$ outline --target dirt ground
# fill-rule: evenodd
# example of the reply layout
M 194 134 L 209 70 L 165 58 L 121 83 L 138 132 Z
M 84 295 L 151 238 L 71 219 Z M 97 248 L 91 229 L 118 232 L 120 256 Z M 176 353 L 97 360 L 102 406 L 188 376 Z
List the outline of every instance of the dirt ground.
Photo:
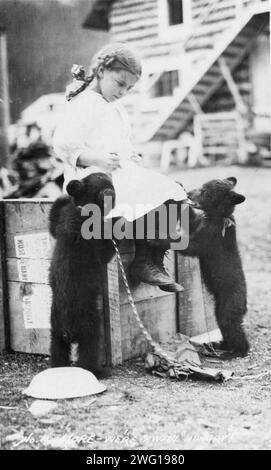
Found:
M 107 392 L 99 396 L 80 399 L 58 401 L 55 410 L 36 419 L 28 410 L 33 400 L 22 395 L 20 391 L 28 385 L 34 374 L 48 367 L 48 358 L 23 354 L 0 355 L 1 380 L 0 423 L 2 449 L 152 449 L 271 449 L 271 373 L 270 366 L 271 352 L 270 333 L 271 323 L 270 318 L 271 242 L 270 197 L 271 169 L 258 168 L 216 167 L 210 169 L 186 170 L 173 174 L 189 189 L 213 178 L 231 176 L 238 177 L 237 190 L 246 195 L 247 201 L 236 209 L 239 241 L 248 285 L 248 314 L 245 320 L 245 325 L 251 345 L 251 351 L 247 357 L 221 362 L 220 367 L 234 371 L 233 379 L 220 383 L 187 380 L 178 382 L 146 374 L 141 359 L 114 369 L 111 377 L 103 381 L 107 387 Z

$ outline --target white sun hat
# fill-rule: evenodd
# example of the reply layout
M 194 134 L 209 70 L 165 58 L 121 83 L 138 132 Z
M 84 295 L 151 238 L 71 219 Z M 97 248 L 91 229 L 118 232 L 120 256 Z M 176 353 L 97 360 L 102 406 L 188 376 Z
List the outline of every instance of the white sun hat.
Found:
M 51 368 L 38 373 L 32 380 L 29 386 L 21 392 L 34 398 L 43 399 L 63 399 L 87 396 L 101 393 L 106 390 L 106 386 L 98 381 L 94 374 L 82 368 L 76 367 L 59 367 L 55 368 Z

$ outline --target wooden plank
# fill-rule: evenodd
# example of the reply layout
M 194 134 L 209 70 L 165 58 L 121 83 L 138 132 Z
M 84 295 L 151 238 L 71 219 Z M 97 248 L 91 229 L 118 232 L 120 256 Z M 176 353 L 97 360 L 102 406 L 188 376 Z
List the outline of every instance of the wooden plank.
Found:
M 143 301 L 136 304 L 139 315 L 144 325 L 154 340 L 162 343 L 169 341 L 176 332 L 176 296 L 175 295 L 168 297 L 161 297 L 156 299 Z M 148 345 L 136 322 L 131 309 L 125 305 L 121 307 L 122 350 L 123 360 L 127 360 L 131 358 L 143 355 L 148 350 Z
M 215 329 L 211 331 L 209 331 L 200 335 L 195 336 L 190 339 L 194 340 L 192 341 L 200 344 L 212 342 L 218 342 L 222 340 L 222 336 L 220 330 L 221 329 Z
M 225 9 L 221 9 L 218 11 L 213 11 L 208 19 L 208 23 L 210 23 L 210 24 L 219 22 L 224 28 L 230 25 L 235 16 L 234 8 L 231 9 L 227 8 L 223 8 Z
M 243 164 L 247 162 L 248 156 L 246 141 L 246 129 L 248 125 L 248 123 L 245 117 L 246 116 L 244 116 L 240 114 L 239 119 L 237 119 L 236 125 L 238 140 L 237 152 L 238 154 L 238 163 Z
M 136 13 L 140 12 L 143 5 L 143 4 L 142 0 L 141 1 L 133 2 L 133 4 L 122 4 L 122 3 L 118 1 L 113 3 L 110 15 L 110 18 L 120 17 L 123 15 L 130 13 Z M 152 9 L 156 10 L 157 4 L 157 0 L 144 0 L 144 4 L 145 8 Z
M 204 305 L 205 309 L 206 329 L 207 332 L 211 332 L 212 330 L 216 330 L 218 327 L 215 316 L 215 304 L 214 297 L 209 291 L 206 286 L 204 281 L 202 277 L 202 288 Z
M 203 49 L 213 49 L 213 44 L 214 38 L 207 36 L 208 37 L 203 37 L 195 38 L 197 37 L 192 37 L 186 45 L 185 49 L 188 51 Z
M 134 7 L 137 6 L 140 8 L 142 4 L 142 0 L 120 0 L 117 2 L 112 7 L 112 11 L 114 11 L 118 9 L 129 8 L 129 9 Z M 144 3 L 149 4 L 153 3 L 156 4 L 156 0 L 144 0 Z
M 154 15 L 153 12 L 149 13 L 144 13 L 144 11 L 141 15 L 136 14 L 131 16 L 127 19 L 121 23 L 116 24 L 112 23 L 112 32 L 114 28 L 119 34 L 120 34 L 124 33 L 128 31 L 137 31 L 144 28 L 149 27 L 156 26 L 157 28 L 157 15 Z
M 111 28 L 114 27 L 120 27 L 125 24 L 132 21 L 137 20 L 145 15 L 149 15 L 150 11 L 155 17 L 156 11 L 155 4 L 147 4 L 143 3 L 145 4 L 141 4 L 140 9 L 139 7 L 135 8 L 130 8 L 127 10 L 121 10 L 117 11 L 113 9 L 112 13 L 110 16 L 110 22 Z
M 157 24 L 154 24 L 151 20 L 147 20 L 144 22 L 144 26 L 135 28 L 127 26 L 122 32 L 118 29 L 114 31 L 114 28 L 112 28 L 112 33 L 113 35 L 118 37 L 118 40 L 121 40 L 126 42 L 128 38 L 132 38 L 136 40 L 137 40 L 142 37 L 148 37 L 153 36 L 158 34 Z
M 212 119 L 211 118 L 209 122 L 205 121 L 201 121 L 202 125 L 202 127 L 208 135 L 217 135 L 217 131 L 222 130 L 226 132 L 230 133 L 234 131 L 236 132 L 235 126 L 236 124 L 236 118 L 235 120 L 219 121 L 216 122 Z
M 147 47 L 147 43 L 150 48 L 151 47 L 153 43 L 158 36 L 158 31 L 155 27 L 150 29 L 142 30 L 139 34 L 135 35 L 135 34 L 130 32 L 123 34 L 113 33 L 116 42 L 127 42 L 135 48 L 144 47 L 142 46 Z M 138 43 L 139 47 L 135 45 Z
M 227 155 L 227 154 L 230 150 L 230 146 L 225 147 L 213 146 L 214 147 L 203 145 L 203 149 L 204 153 L 211 154 L 216 154 Z M 232 150 L 237 151 L 235 145 L 235 149 L 233 146 L 232 149 Z
M 206 92 L 206 85 L 204 83 L 200 82 L 198 82 L 193 89 L 193 92 L 196 97 L 197 95 L 199 102 L 200 100 L 202 95 L 205 96 Z
M 212 113 L 214 114 L 214 118 L 213 119 L 211 118 L 209 122 L 207 121 L 200 120 L 202 127 L 207 133 L 209 132 L 214 135 L 217 132 L 221 129 L 222 129 L 228 132 L 231 132 L 236 124 L 236 119 L 232 120 L 219 120 L 215 121 L 215 117 L 216 113 Z
M 188 92 L 187 98 L 192 107 L 195 114 L 201 114 L 202 112 L 202 110 L 200 104 L 195 95 L 191 91 L 189 94 Z
M 49 284 L 49 275 L 50 261 L 52 260 L 46 259 L 39 259 L 17 258 L 7 258 L 7 278 L 9 281 L 26 282 L 32 282 L 40 284 Z
M 222 152 L 222 151 L 226 151 L 230 149 L 236 149 L 238 145 L 238 143 L 237 139 L 233 139 L 230 141 L 226 142 L 222 145 L 218 144 L 217 140 L 212 142 L 207 140 L 203 139 L 203 143 L 204 147 L 205 150 L 218 149 Z
M 207 90 L 213 85 L 214 79 L 213 75 L 209 75 L 209 71 L 207 71 L 205 75 L 202 76 L 201 80 L 201 84 L 204 84 L 206 86 Z
M 218 60 L 219 65 L 223 76 L 235 102 L 236 107 L 240 113 L 246 113 L 247 111 L 247 107 L 244 102 L 241 96 L 237 85 L 233 78 L 233 77 L 230 70 L 224 57 L 220 57 Z
M 229 111 L 229 112 L 233 109 L 234 105 L 234 104 L 230 97 L 230 99 L 224 98 L 226 99 L 220 99 L 216 101 L 210 102 L 207 105 L 205 109 L 209 112 L 213 112 L 215 113 L 221 109 L 222 106 L 225 111 Z
M 179 330 L 180 332 L 189 336 L 194 336 L 202 333 L 206 331 L 206 322 L 204 301 L 202 291 L 202 282 L 198 258 L 192 258 L 184 257 L 179 253 L 177 253 L 177 263 L 178 269 L 177 274 L 178 282 L 184 287 L 184 291 L 180 293 L 179 302 Z
M 108 264 L 105 270 L 104 281 L 104 308 L 105 330 L 106 347 L 107 363 L 114 365 L 121 364 L 123 361 L 122 340 L 122 336 L 120 316 L 119 286 L 119 281 L 118 264 L 116 255 Z
M 179 121 L 187 118 L 187 112 L 183 112 L 179 107 L 178 111 L 174 111 L 174 113 L 168 117 L 166 121 L 165 121 L 167 124 L 168 126 L 168 123 L 173 123 L 181 122 Z M 190 113 L 191 114 L 192 114 L 191 110 Z
M 226 141 L 227 144 L 229 138 L 231 141 L 231 139 L 236 140 L 236 128 L 226 129 L 223 126 L 216 128 L 216 132 L 211 132 L 210 129 L 206 128 L 204 129 L 203 127 L 204 135 L 204 141 L 207 143 L 211 143 L 215 141 L 217 142 L 217 132 L 223 132 L 223 135 L 219 141 L 219 143 L 223 145 L 224 142 Z
M 235 140 L 236 136 L 236 122 L 233 122 L 231 128 L 227 127 L 226 129 L 223 125 L 215 127 L 212 131 L 209 127 L 206 127 L 202 126 L 202 129 L 204 133 L 204 138 L 208 141 L 212 142 L 215 140 L 217 141 L 219 138 L 219 142 L 222 146 L 225 141 L 226 141 L 227 143 L 228 139 L 234 138 Z M 220 136 L 217 134 L 219 133 L 223 134 L 220 139 Z
M 221 72 L 219 66 L 217 62 L 216 61 L 208 71 L 208 75 L 214 77 L 212 78 L 216 79 L 221 76 Z
M 205 138 L 209 139 L 216 138 L 218 137 L 218 133 L 221 132 L 225 133 L 227 137 L 232 136 L 236 136 L 236 121 L 225 127 L 221 122 L 221 125 L 213 128 L 208 127 L 203 125 L 202 128 L 205 134 Z M 225 140 L 224 134 L 221 140 Z M 212 125 L 212 122 L 209 124 Z
M 225 22 L 222 18 L 218 20 L 214 21 L 208 21 L 208 23 L 205 23 L 199 26 L 198 29 L 194 29 L 193 36 L 190 38 L 192 39 L 201 37 L 202 35 L 206 36 L 208 35 L 221 34 L 229 25 L 228 21 Z
M 174 112 L 174 115 L 173 115 L 166 120 L 164 125 L 163 126 L 163 131 L 169 131 L 167 130 L 178 128 L 178 126 L 180 122 L 181 119 L 180 114 L 177 119 Z
M 137 41 L 132 38 L 127 38 L 126 42 L 133 46 L 136 50 L 140 51 L 142 59 L 153 58 L 151 57 L 161 58 L 161 60 L 166 60 L 171 54 L 171 44 L 164 44 L 159 41 L 158 34 L 150 38 L 144 38 Z M 116 40 L 116 36 L 114 33 L 114 40 Z
M 20 258 L 17 254 L 16 245 L 20 244 L 20 239 L 25 244 L 28 256 L 25 258 L 47 259 L 51 259 L 53 250 L 54 249 L 55 241 L 52 236 L 49 235 L 48 231 L 42 230 L 34 230 L 24 231 L 21 226 L 21 231 L 13 233 L 11 232 L 7 233 L 6 244 L 6 254 L 7 258 Z M 10 222 L 14 227 L 14 231 L 16 229 L 11 219 Z M 40 255 L 38 255 L 39 247 L 41 248 Z M 33 248 L 31 251 L 31 242 L 33 244 Z M 42 245 L 44 240 L 44 246 Z M 29 225 L 29 222 L 26 223 Z
M 206 113 L 201 115 L 200 118 L 203 122 L 204 120 L 208 121 L 213 120 L 215 125 L 215 122 L 216 124 L 218 120 L 233 120 L 237 118 L 237 114 L 236 111 L 232 111 L 234 112 L 220 112 L 213 114 L 215 113 Z
M 48 230 L 48 218 L 52 203 L 40 199 L 40 200 L 32 202 L 32 200 L 28 200 L 28 202 L 18 200 L 16 201 L 5 200 L 6 222 L 6 228 L 7 234 L 12 233 L 20 232 L 24 233 L 30 231 L 40 231 L 45 229 Z
M 230 63 L 230 61 L 236 59 L 234 58 L 238 57 L 238 56 L 240 49 L 241 48 L 245 46 L 241 46 L 234 41 L 227 49 L 224 54 L 223 53 L 225 59 L 227 59 Z
M 168 293 L 159 289 L 157 286 L 153 286 L 143 283 L 143 282 L 136 286 L 132 286 L 134 285 L 129 282 L 129 276 L 128 278 L 129 286 L 132 292 L 133 297 L 135 302 L 145 300 L 149 300 L 157 298 L 170 296 L 174 294 Z M 120 306 L 129 304 L 129 302 L 123 281 L 121 276 L 119 273 L 119 290 Z
M 10 314 L 10 342 L 12 350 L 22 352 L 45 354 L 49 354 L 50 330 L 49 324 L 50 322 L 50 304 L 51 292 L 50 287 L 46 285 L 42 285 L 26 283 L 14 282 L 9 281 L 8 283 Z M 38 326 L 31 328 L 31 324 Z

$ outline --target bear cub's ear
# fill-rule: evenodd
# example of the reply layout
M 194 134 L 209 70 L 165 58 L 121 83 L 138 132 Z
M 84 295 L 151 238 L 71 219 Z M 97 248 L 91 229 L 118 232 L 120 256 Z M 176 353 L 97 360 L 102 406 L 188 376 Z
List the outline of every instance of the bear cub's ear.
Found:
M 235 186 L 237 183 L 237 179 L 234 177 L 230 177 L 226 178 L 226 180 L 232 183 L 232 187 L 236 187 Z
M 78 180 L 73 180 L 69 182 L 66 188 L 67 193 L 71 196 L 78 197 L 81 193 L 84 187 L 84 185 L 82 181 Z
M 232 204 L 236 205 L 241 203 L 245 201 L 246 197 L 242 195 L 234 192 L 232 192 L 231 198 Z

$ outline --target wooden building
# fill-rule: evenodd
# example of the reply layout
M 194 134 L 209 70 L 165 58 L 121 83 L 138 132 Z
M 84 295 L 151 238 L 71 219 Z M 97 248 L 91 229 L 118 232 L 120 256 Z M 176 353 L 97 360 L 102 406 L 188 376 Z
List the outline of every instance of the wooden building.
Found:
M 270 133 L 270 93 L 269 14 L 270 4 L 268 0 L 97 0 L 94 4 L 84 23 L 84 27 L 110 31 L 110 40 L 125 42 L 140 52 L 143 64 L 143 77 L 133 93 L 123 99 L 131 116 L 135 141 L 144 152 L 163 154 L 166 148 L 172 149 L 188 145 L 190 149 L 191 165 L 198 161 L 199 154 L 214 161 L 227 157 L 230 162 L 245 162 L 247 156 L 246 147 L 247 137 L 251 132 Z M 184 145 L 188 131 L 193 138 Z

